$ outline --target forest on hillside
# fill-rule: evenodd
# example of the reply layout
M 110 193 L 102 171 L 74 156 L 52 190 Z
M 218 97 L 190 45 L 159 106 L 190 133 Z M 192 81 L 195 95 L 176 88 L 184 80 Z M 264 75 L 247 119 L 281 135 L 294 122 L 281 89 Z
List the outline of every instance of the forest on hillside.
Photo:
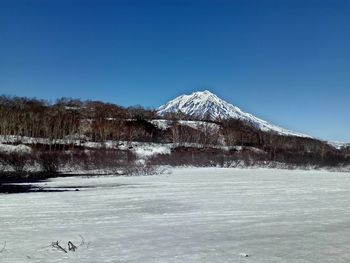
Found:
M 25 145 L 31 148 L 31 152 L 0 152 L 0 164 L 4 167 L 10 167 L 17 172 L 21 172 L 30 164 L 37 163 L 43 171 L 52 172 L 58 171 L 60 166 L 67 165 L 79 165 L 89 169 L 111 167 L 127 167 L 137 159 L 131 148 L 123 149 L 104 147 L 109 142 L 135 142 L 165 144 L 173 144 L 171 153 L 154 155 L 145 161 L 150 165 L 188 165 L 207 166 L 218 165 L 223 166 L 241 161 L 246 165 L 252 165 L 258 162 L 276 162 L 294 165 L 334 166 L 342 166 L 350 164 L 350 147 L 339 149 L 333 147 L 325 142 L 311 138 L 281 135 L 271 132 L 264 132 L 243 121 L 233 119 L 212 121 L 204 119 L 200 120 L 195 120 L 181 114 L 170 114 L 161 117 L 157 115 L 156 111 L 139 106 L 125 108 L 114 104 L 97 101 L 82 101 L 78 99 L 64 98 L 59 99 L 53 103 L 43 100 L 20 97 L 2 96 L 0 98 L 0 129 L 1 143 L 7 145 Z M 91 147 L 92 143 L 100 143 L 98 147 Z M 162 127 L 159 123 L 167 124 Z

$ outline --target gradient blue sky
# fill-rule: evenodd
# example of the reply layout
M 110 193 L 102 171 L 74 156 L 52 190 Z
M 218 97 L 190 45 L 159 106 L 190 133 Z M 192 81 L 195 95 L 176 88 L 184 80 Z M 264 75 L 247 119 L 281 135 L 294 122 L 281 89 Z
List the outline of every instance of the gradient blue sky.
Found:
M 148 1 L 31 0 L 0 0 L 0 94 L 35 97 L 53 100 L 64 96 L 107 101 L 125 106 L 140 104 L 144 106 L 156 107 L 180 94 L 200 90 L 208 89 L 224 99 L 257 116 L 284 127 L 329 140 L 350 141 L 350 1 L 322 0 L 317 1 L 297 0 L 222 1 L 218 0 L 206 1 Z

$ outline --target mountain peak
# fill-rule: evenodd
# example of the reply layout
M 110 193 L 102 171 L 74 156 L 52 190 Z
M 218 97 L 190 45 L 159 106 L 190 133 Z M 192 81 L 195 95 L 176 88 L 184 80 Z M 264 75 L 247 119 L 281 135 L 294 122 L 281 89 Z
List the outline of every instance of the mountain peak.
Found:
M 239 108 L 223 100 L 208 90 L 196 91 L 189 95 L 183 95 L 179 96 L 158 108 L 157 115 L 163 116 L 169 113 L 181 113 L 191 117 L 214 120 L 221 119 L 239 119 L 263 131 L 272 131 L 280 134 L 304 137 L 311 137 L 298 133 L 292 132 L 275 125 L 269 123 L 248 113 L 244 112 Z
M 202 91 L 197 91 L 192 93 L 191 95 L 198 95 L 207 96 L 214 95 L 215 97 L 215 94 L 214 94 L 208 90 L 204 90 Z
M 193 97 L 197 96 L 195 97 L 200 97 L 204 99 L 219 99 L 218 96 L 208 90 L 203 90 L 205 91 L 198 91 L 191 93 L 193 94 L 187 95 Z
M 193 117 L 202 118 L 208 117 L 214 120 L 223 116 L 219 116 L 224 112 L 218 112 L 213 109 L 216 108 L 221 108 L 224 102 L 214 94 L 207 90 L 202 91 L 196 91 L 189 95 L 185 94 L 178 97 L 164 105 L 160 106 L 158 110 L 158 114 L 161 115 L 172 112 L 181 112 L 185 114 Z

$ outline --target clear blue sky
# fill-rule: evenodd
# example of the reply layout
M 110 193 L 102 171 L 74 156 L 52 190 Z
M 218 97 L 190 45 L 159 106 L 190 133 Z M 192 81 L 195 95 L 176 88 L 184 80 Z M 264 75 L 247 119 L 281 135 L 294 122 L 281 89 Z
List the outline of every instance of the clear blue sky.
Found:
M 140 104 L 144 106 L 156 107 L 180 94 L 199 90 L 208 89 L 242 109 L 281 126 L 329 140 L 350 141 L 350 1 L 324 0 L 313 1 L 299 0 L 192 1 L 150 0 L 139 1 L 39 0 L 0 0 L 0 93 L 5 94 L 53 99 L 64 96 L 107 101 L 126 106 Z

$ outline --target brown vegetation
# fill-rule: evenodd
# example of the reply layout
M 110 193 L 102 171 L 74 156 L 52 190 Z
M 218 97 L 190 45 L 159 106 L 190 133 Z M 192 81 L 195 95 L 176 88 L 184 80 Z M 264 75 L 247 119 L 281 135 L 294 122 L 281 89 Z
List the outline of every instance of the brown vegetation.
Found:
M 201 122 L 194 128 L 179 121 L 189 119 L 181 114 L 170 114 L 164 118 L 168 120 L 169 127 L 165 129 L 160 129 L 149 121 L 158 118 L 154 110 L 148 110 L 139 106 L 135 107 L 125 108 L 113 104 L 96 101 L 82 101 L 75 99 L 62 98 L 53 103 L 42 100 L 16 97 L 0 96 L 0 135 L 26 136 L 33 138 L 45 138 L 46 142 L 34 141 L 31 147 L 35 150 L 29 154 L 0 154 L 0 164 L 11 166 L 17 172 L 22 172 L 25 166 L 34 162 L 40 165 L 42 171 L 49 173 L 55 173 L 64 165 L 77 165 L 90 169 L 96 169 L 124 167 L 135 161 L 135 156 L 128 150 L 123 151 L 103 148 L 99 149 L 83 149 L 76 141 L 82 142 L 130 141 L 164 143 L 173 143 L 178 146 L 173 149 L 172 154 L 154 157 L 148 163 L 159 164 L 184 165 L 188 164 L 205 165 L 222 165 L 240 160 L 248 164 L 263 161 L 281 162 L 296 165 L 305 165 L 336 166 L 350 163 L 350 147 L 338 150 L 323 142 L 315 139 L 291 136 L 284 136 L 270 132 L 263 132 L 240 120 L 220 120 L 216 122 L 206 121 Z M 212 129 L 212 125 L 216 125 L 219 130 Z M 237 145 L 243 148 L 237 150 Z

